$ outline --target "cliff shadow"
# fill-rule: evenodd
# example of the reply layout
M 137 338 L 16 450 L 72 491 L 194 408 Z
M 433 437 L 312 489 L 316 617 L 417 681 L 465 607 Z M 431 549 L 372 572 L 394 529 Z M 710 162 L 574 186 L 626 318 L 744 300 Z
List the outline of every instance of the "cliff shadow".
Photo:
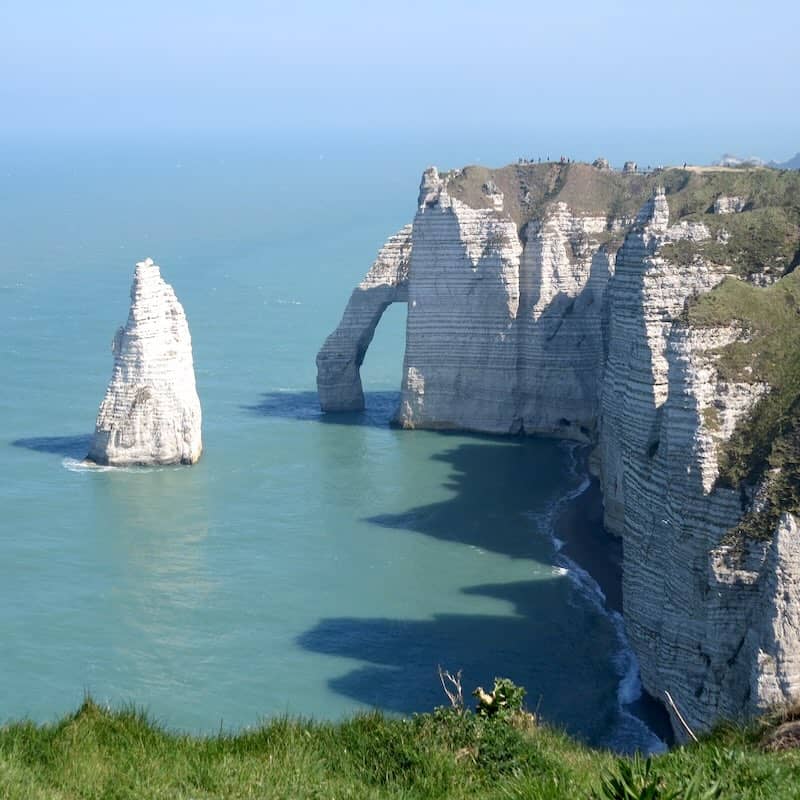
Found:
M 372 524 L 459 543 L 515 559 L 529 559 L 545 566 L 535 569 L 535 579 L 454 587 L 471 611 L 464 613 L 435 613 L 429 618 L 353 617 L 323 618 L 298 638 L 298 645 L 311 652 L 355 660 L 353 668 L 327 682 L 332 691 L 364 704 L 403 714 L 426 711 L 447 702 L 437 678 L 437 664 L 454 671 L 462 668 L 465 693 L 480 685 L 490 687 L 495 675 L 504 675 L 527 688 L 529 708 L 537 707 L 548 721 L 591 743 L 625 749 L 641 746 L 648 736 L 642 725 L 620 708 L 616 694 L 621 677 L 616 660 L 619 645 L 614 620 L 581 578 L 556 567 L 547 573 L 546 565 L 560 563 L 549 534 L 560 509 L 567 507 L 566 492 L 575 488 L 581 477 L 571 472 L 566 446 L 552 439 L 507 439 L 459 436 L 455 447 L 431 457 L 452 467 L 441 487 L 452 491 L 452 497 L 397 513 L 376 515 L 368 519 Z M 597 509 L 585 521 L 581 516 L 600 494 L 584 492 L 584 506 L 566 521 L 578 537 L 584 534 L 583 525 L 595 525 L 600 517 Z M 622 729 L 638 731 L 626 744 L 617 737 Z M 609 568 L 618 580 L 618 563 Z M 476 603 L 476 598 L 487 598 L 494 603 Z
M 92 438 L 91 434 L 84 435 L 58 436 L 29 437 L 16 439 L 11 442 L 11 446 L 27 449 L 41 453 L 52 454 L 79 459 L 85 458 L 89 450 Z
M 377 514 L 365 520 L 381 527 L 420 533 L 445 541 L 457 542 L 515 558 L 532 558 L 546 561 L 552 557 L 553 544 L 546 536 L 538 535 L 536 517 L 545 514 L 549 507 L 568 487 L 566 451 L 557 440 L 545 439 L 472 436 L 464 443 L 464 434 L 441 432 L 436 435 L 455 438 L 459 443 L 449 450 L 436 453 L 430 458 L 450 465 L 450 473 L 441 485 L 452 495 L 438 502 L 412 507 L 401 512 Z
M 614 634 L 609 620 L 591 606 L 580 607 L 570 600 L 573 589 L 565 576 L 551 579 L 464 587 L 464 595 L 489 597 L 509 603 L 513 610 L 507 614 L 435 614 L 431 619 L 351 618 L 324 619 L 297 639 L 299 644 L 311 652 L 353 659 L 361 664 L 328 682 L 331 690 L 364 704 L 404 715 L 431 710 L 447 703 L 437 676 L 437 665 L 454 672 L 461 670 L 466 703 L 472 706 L 471 692 L 479 685 L 490 688 L 496 675 L 507 676 L 527 689 L 526 705 L 542 714 L 543 718 L 591 744 L 613 746 L 623 715 L 617 701 L 618 676 L 608 647 Z M 617 744 L 618 749 L 636 749 L 636 741 Z M 601 664 L 602 653 L 609 653 L 606 662 Z
M 364 393 L 365 407 L 363 411 L 345 412 L 322 412 L 318 392 L 311 390 L 305 391 L 273 391 L 262 393 L 255 404 L 242 406 L 243 410 L 258 416 L 317 422 L 324 424 L 377 427 L 388 427 L 399 405 L 400 399 L 400 391 L 373 391 Z

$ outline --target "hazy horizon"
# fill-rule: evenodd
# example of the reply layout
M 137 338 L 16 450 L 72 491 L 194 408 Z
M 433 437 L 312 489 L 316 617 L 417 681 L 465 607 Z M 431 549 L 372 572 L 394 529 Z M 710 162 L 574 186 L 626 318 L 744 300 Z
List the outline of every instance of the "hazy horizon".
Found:
M 799 7 L 777 1 L 742 10 L 720 2 L 672 4 L 669 13 L 654 14 L 652 6 L 624 2 L 602 10 L 582 1 L 565 10 L 510 1 L 494 8 L 473 2 L 407 3 L 400 7 L 304 2 L 289 8 L 273 3 L 241 2 L 221 8 L 211 3 L 178 1 L 165 8 L 151 0 L 123 8 L 86 0 L 67 5 L 6 7 L 0 38 L 0 102 L 5 110 L 0 136 L 5 143 L 68 143 L 75 140 L 192 142 L 242 139 L 297 142 L 319 150 L 318 139 L 390 147 L 396 142 L 436 155 L 464 151 L 466 161 L 508 160 L 514 157 L 633 158 L 651 163 L 713 160 L 726 151 L 783 161 L 800 149 L 799 76 L 781 32 L 798 29 Z

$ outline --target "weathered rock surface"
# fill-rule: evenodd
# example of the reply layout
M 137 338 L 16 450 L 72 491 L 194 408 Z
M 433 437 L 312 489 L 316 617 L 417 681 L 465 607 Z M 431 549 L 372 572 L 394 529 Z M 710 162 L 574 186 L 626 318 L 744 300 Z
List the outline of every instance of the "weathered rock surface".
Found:
M 714 201 L 713 210 L 715 214 L 726 214 L 739 213 L 746 207 L 746 199 L 738 196 L 720 196 Z
M 617 256 L 615 274 L 609 292 L 609 316 L 608 351 L 601 391 L 600 435 L 599 440 L 601 479 L 603 484 L 606 527 L 621 535 L 624 530 L 625 491 L 628 481 L 624 449 L 632 449 L 637 455 L 657 448 L 659 411 L 667 397 L 668 364 L 666 358 L 667 338 L 688 297 L 695 292 L 708 290 L 721 280 L 726 271 L 700 260 L 688 268 L 670 263 L 659 254 L 660 247 L 680 239 L 708 237 L 708 231 L 702 226 L 669 226 L 669 210 L 663 190 L 658 190 L 652 199 L 645 204 Z
M 111 380 L 99 409 L 94 436 L 87 459 L 99 464 L 117 466 L 138 465 L 193 464 L 199 459 L 202 451 L 200 402 L 196 391 L 191 339 L 185 314 L 171 286 L 162 279 L 159 267 L 149 258 L 137 264 L 131 291 L 131 305 L 126 325 L 118 330 L 113 342 L 114 366 Z
M 496 433 L 543 433 L 596 443 L 592 462 L 602 481 L 606 525 L 624 539 L 623 597 L 626 629 L 640 662 L 643 685 L 657 698 L 668 689 L 691 726 L 702 731 L 719 719 L 755 713 L 777 702 L 800 701 L 800 540 L 796 516 L 785 512 L 770 538 L 731 545 L 728 535 L 744 514 L 743 493 L 720 485 L 720 454 L 737 427 L 771 388 L 754 380 L 725 378 L 718 368 L 721 349 L 748 339 L 747 325 L 735 321 L 716 327 L 690 328 L 684 314 L 688 302 L 736 273 L 734 266 L 703 256 L 705 245 L 724 246 L 728 239 L 695 218 L 671 221 L 669 204 L 658 175 L 622 174 L 582 165 L 560 168 L 521 165 L 492 172 L 471 167 L 441 176 L 434 168 L 425 172 L 402 268 L 388 267 L 387 290 L 363 317 L 353 314 L 354 294 L 339 330 L 347 332 L 336 370 L 329 370 L 330 338 L 320 353 L 320 395 L 324 408 L 329 385 L 337 397 L 363 402 L 356 368 L 364 354 L 357 342 L 369 342 L 383 304 L 407 298 L 409 305 L 399 420 L 404 427 L 457 428 Z M 745 212 L 741 197 L 719 194 L 715 213 Z M 628 201 L 644 188 L 653 193 L 635 215 Z M 672 187 L 704 178 L 675 171 Z
M 604 359 L 604 310 L 606 289 L 614 268 L 614 251 L 599 241 L 611 223 L 605 217 L 577 215 L 564 202 L 556 202 L 546 210 L 540 222 L 529 224 L 520 269 L 521 297 L 516 329 L 518 389 L 516 413 L 524 430 L 588 441 L 594 429 L 599 407 L 599 389 Z
M 516 356 L 514 322 L 519 304 L 519 261 L 522 250 L 514 223 L 497 210 L 503 195 L 493 186 L 484 187 L 492 208 L 474 209 L 449 195 L 435 168 L 424 173 L 412 235 L 412 264 L 408 289 L 407 334 L 398 422 L 405 427 L 473 428 L 498 433 L 512 431 L 515 415 Z

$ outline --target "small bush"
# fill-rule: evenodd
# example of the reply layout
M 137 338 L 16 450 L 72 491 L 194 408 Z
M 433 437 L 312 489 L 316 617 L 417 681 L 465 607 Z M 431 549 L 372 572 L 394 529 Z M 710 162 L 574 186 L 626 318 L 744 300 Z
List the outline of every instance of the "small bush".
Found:
M 510 679 L 495 677 L 492 693 L 485 692 L 481 686 L 472 693 L 477 699 L 477 713 L 481 716 L 488 717 L 501 716 L 522 711 L 524 698 L 526 693 L 524 688 L 516 685 Z

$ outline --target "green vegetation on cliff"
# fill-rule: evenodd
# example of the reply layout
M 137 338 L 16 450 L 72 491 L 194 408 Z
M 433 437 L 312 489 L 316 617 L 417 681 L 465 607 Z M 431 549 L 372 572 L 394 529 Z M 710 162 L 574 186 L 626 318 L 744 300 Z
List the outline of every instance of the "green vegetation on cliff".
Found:
M 713 263 L 729 267 L 733 273 L 746 277 L 762 274 L 776 278 L 789 272 L 800 263 L 800 173 L 758 169 L 721 171 L 684 172 L 675 170 L 665 173 L 664 183 L 670 210 L 670 221 L 703 222 L 709 229 L 712 238 L 704 241 L 681 240 L 662 248 L 661 255 L 674 262 L 688 264 L 698 256 Z M 721 197 L 739 197 L 745 205 L 739 213 L 722 214 L 713 213 L 714 202 Z
M 482 716 L 443 709 L 404 720 L 388 718 L 373 712 L 338 724 L 282 719 L 242 733 L 197 737 L 167 732 L 133 710 L 109 711 L 87 700 L 77 712 L 50 726 L 18 721 L 0 728 L 0 796 L 12 800 L 134 799 L 207 800 L 214 798 L 476 798 L 651 798 L 655 800 L 670 798 L 796 798 L 800 777 L 800 755 L 797 751 L 767 752 L 762 748 L 763 728 L 723 728 L 694 745 L 679 748 L 650 760 L 622 758 L 586 747 L 547 726 L 535 725 L 529 715 Z M 633 793 L 621 793 L 626 782 Z
M 769 388 L 750 414 L 738 426 L 720 453 L 720 485 L 742 490 L 743 507 L 749 509 L 728 540 L 771 537 L 782 511 L 800 513 L 800 278 L 795 270 L 800 262 L 800 173 L 761 169 L 692 173 L 683 186 L 674 185 L 668 197 L 671 218 L 706 223 L 712 238 L 700 242 L 685 240 L 663 247 L 659 255 L 685 265 L 698 258 L 729 267 L 732 273 L 748 280 L 728 278 L 710 292 L 688 303 L 683 321 L 694 327 L 737 326 L 743 331 L 743 338 L 719 350 L 717 366 L 722 380 L 762 383 Z M 741 198 L 745 205 L 741 213 L 712 214 L 714 201 L 721 196 Z M 778 282 L 764 288 L 752 284 L 762 276 Z M 756 487 L 760 487 L 758 502 L 750 509 Z
M 800 513 L 800 271 L 794 271 L 767 288 L 760 288 L 740 280 L 728 278 L 712 291 L 687 306 L 685 321 L 696 327 L 735 325 L 743 330 L 745 338 L 719 349 L 717 366 L 723 380 L 764 383 L 770 388 L 746 418 L 737 427 L 720 455 L 720 484 L 734 488 L 763 486 L 758 510 L 747 513 L 734 533 L 759 538 L 770 536 L 782 511 Z
M 758 275 L 765 275 L 775 280 L 795 268 L 800 261 L 800 210 L 783 207 L 766 207 L 729 215 L 691 215 L 684 218 L 688 221 L 697 221 L 705 223 L 711 232 L 711 238 L 704 241 L 682 240 L 663 246 L 659 254 L 673 262 L 688 265 L 698 256 L 713 263 L 729 267 L 732 273 L 747 278 Z

